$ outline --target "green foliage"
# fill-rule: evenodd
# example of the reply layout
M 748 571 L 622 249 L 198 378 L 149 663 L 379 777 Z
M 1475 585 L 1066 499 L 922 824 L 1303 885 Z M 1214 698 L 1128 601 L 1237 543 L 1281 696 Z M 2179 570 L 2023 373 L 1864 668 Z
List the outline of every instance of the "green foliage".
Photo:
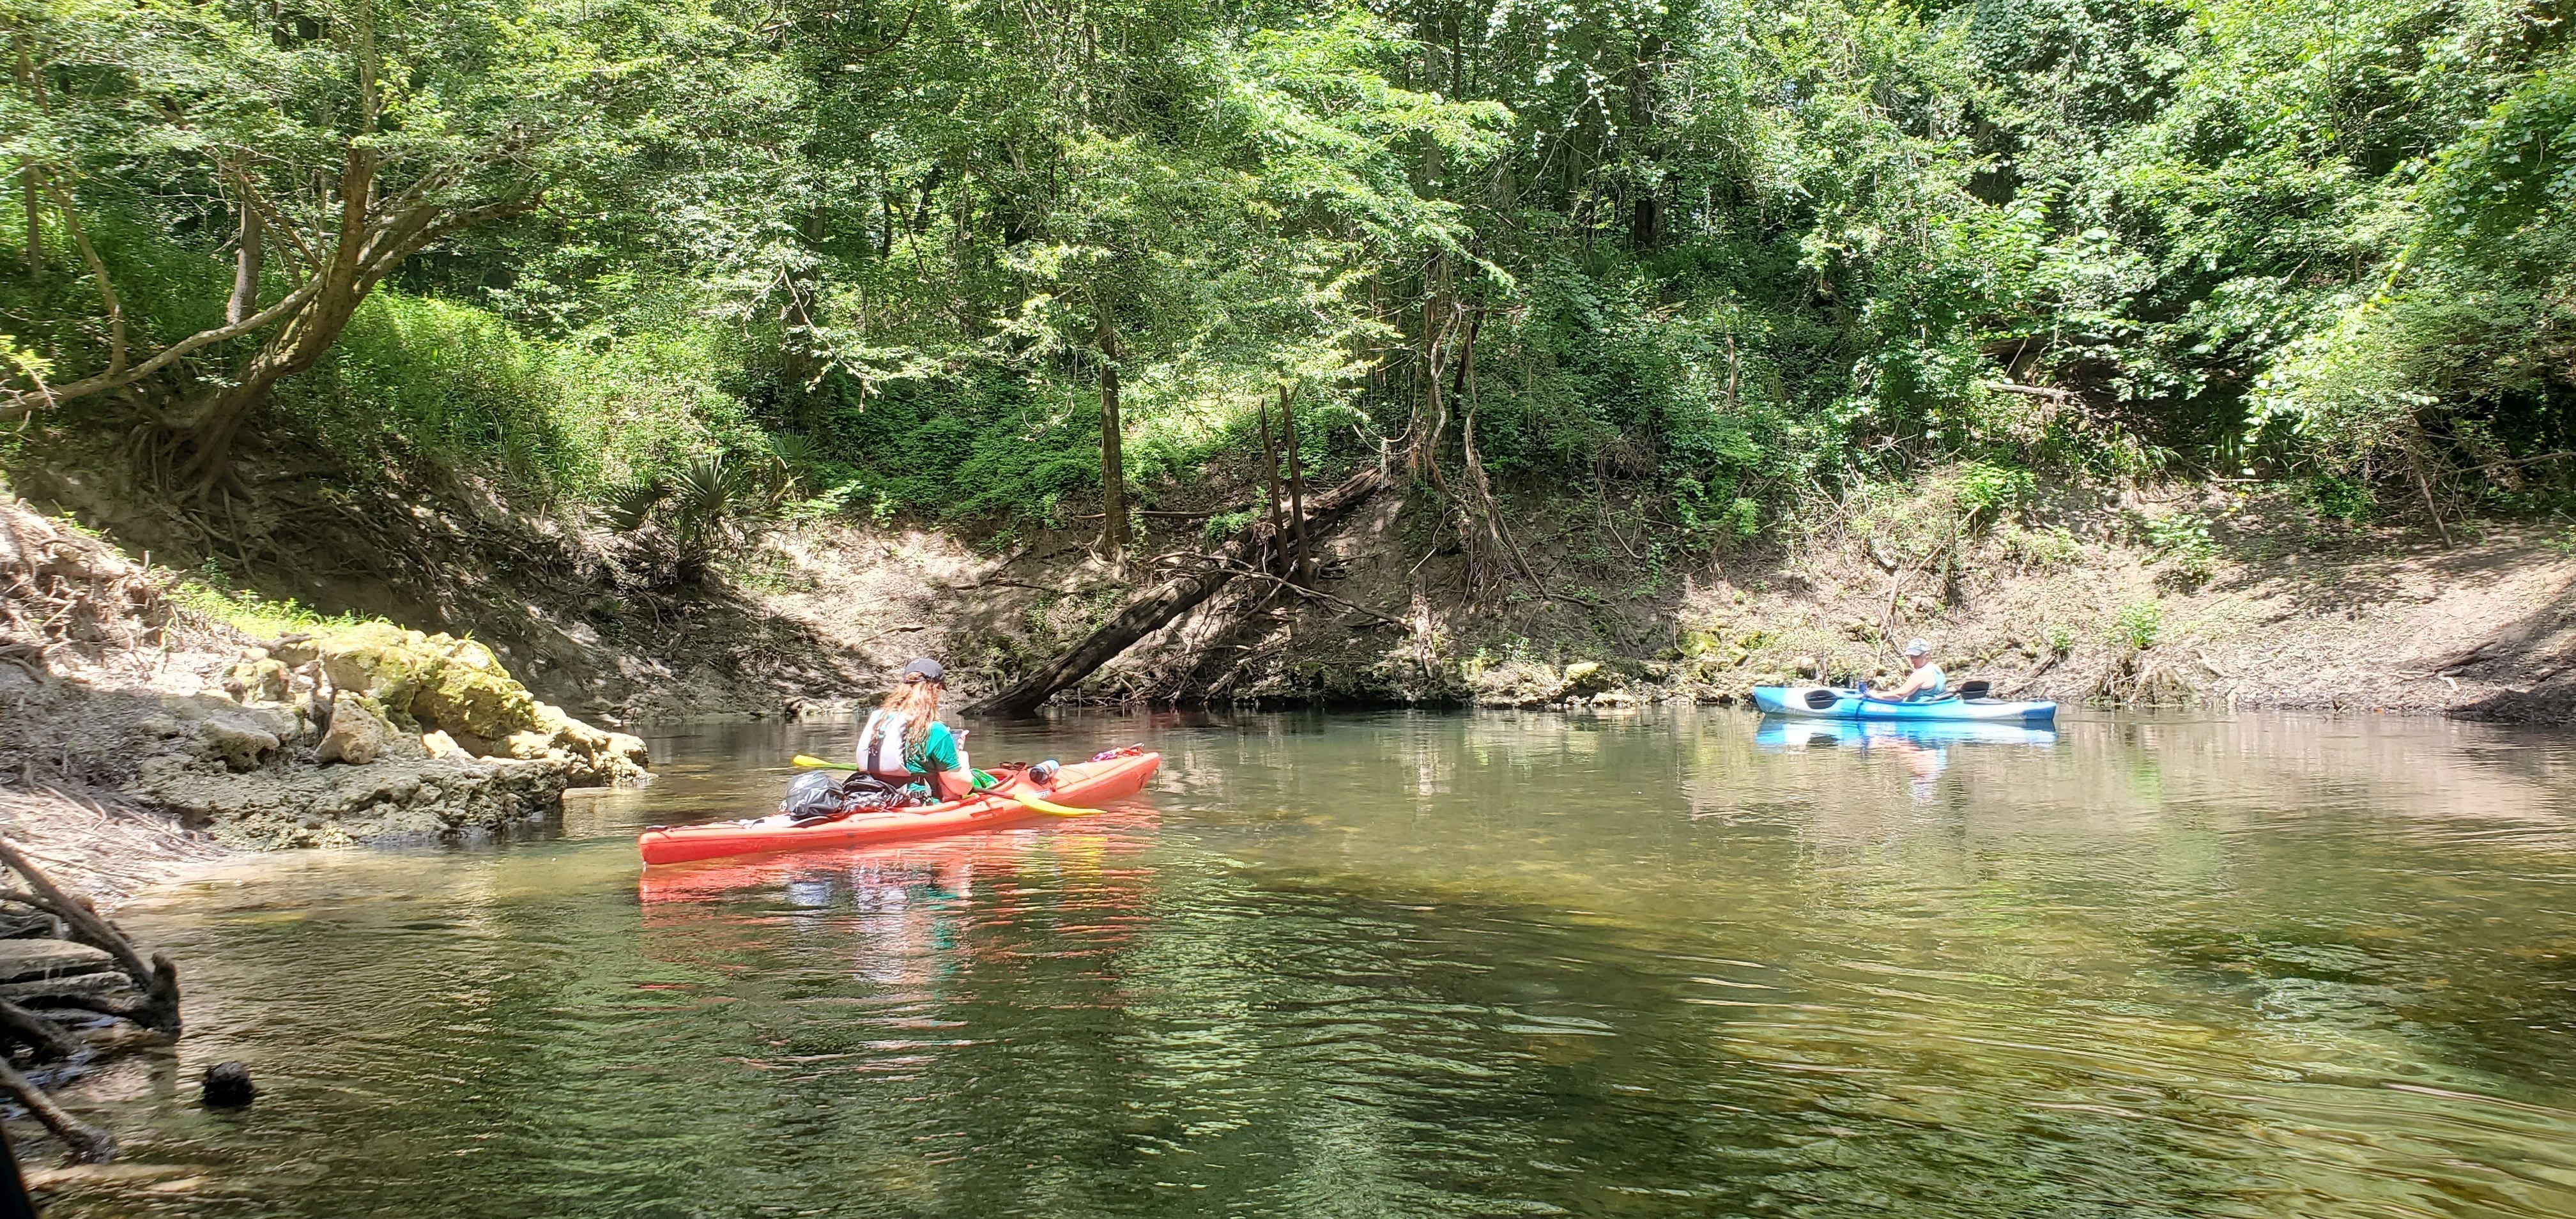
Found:
M 2210 532 L 2210 521 L 2204 517 L 2188 511 L 2144 520 L 2141 530 L 2147 541 L 2179 574 L 2192 581 L 2204 579 L 2212 572 L 2220 551 Z
M 2303 499 L 2320 514 L 2343 521 L 2357 521 L 2369 515 L 2373 507 L 2373 498 L 2367 486 L 2353 479 L 2328 473 L 2318 473 L 2303 482 L 2300 487 Z
M 718 389 L 730 355 L 713 329 L 648 315 L 625 333 L 603 328 L 559 339 L 533 338 L 484 310 L 441 300 L 383 291 L 362 305 L 332 354 L 320 367 L 280 388 L 277 409 L 302 417 L 315 433 L 363 469 L 381 439 L 451 464 L 499 468 L 530 489 L 580 498 L 602 497 L 664 475 L 709 452 L 767 449 L 770 445 L 736 400 Z
M 2136 650 L 2145 650 L 2155 646 L 2164 621 L 2161 602 L 2148 601 L 2129 603 L 2122 606 L 2115 616 L 2113 636 L 2115 641 L 2123 643 Z
M 255 590 L 237 586 L 218 561 L 210 559 L 203 569 L 165 584 L 163 593 L 178 610 L 201 621 L 229 626 L 249 636 L 270 639 L 293 632 L 319 632 L 385 622 L 382 618 L 350 614 L 324 615 L 291 598 L 269 599 Z
M 2057 570 L 2072 566 L 2082 558 L 2083 546 L 2064 526 L 2030 528 L 2008 523 L 2001 532 L 2005 553 L 2026 567 L 2043 572 Z
M 1239 511 L 1219 514 L 1211 517 L 1204 523 L 1202 534 L 1206 541 L 1212 544 L 1219 543 L 1244 529 L 1260 516 L 1259 509 L 1247 508 Z
M 1973 460 L 1961 466 L 1957 494 L 1961 508 L 1972 521 L 1986 519 L 1996 512 L 2010 512 L 2036 497 L 2038 481 L 2032 472 L 2024 468 L 1982 460 Z
M 1325 1 L 1243 8 L 1145 0 L 1064 19 L 986 0 L 875 8 L 494 0 L 466 20 L 386 8 L 369 48 L 350 9 L 310 27 L 231 0 L 192 7 L 45 0 L 27 18 L 53 91 L 8 90 L 0 152 L 60 169 L 140 336 L 163 343 L 221 319 L 241 195 L 255 187 L 307 234 L 330 215 L 326 181 L 356 141 L 383 154 L 382 196 L 414 192 L 458 216 L 356 311 L 334 354 L 287 383 L 275 408 L 353 455 L 388 447 L 482 468 L 676 529 L 696 463 L 773 459 L 804 481 L 797 510 L 1071 519 L 1102 486 L 1104 372 L 1118 374 L 1124 480 L 1181 486 L 1256 447 L 1249 410 L 1293 385 L 1311 468 L 1403 454 L 1461 470 L 1469 437 L 1502 487 L 1595 487 L 1701 546 L 1751 537 L 1794 496 L 1954 470 L 1958 520 L 1979 527 L 2012 517 L 2056 474 L 2238 469 L 2310 487 L 2321 512 L 2354 518 L 2393 480 L 2531 506 L 2575 487 L 2576 465 L 2525 459 L 2574 448 L 2576 80 L 2552 9 L 2379 0 L 2325 9 L 2288 0 L 2011 0 L 1909 7 L 1812 0 L 1395 9 Z M 102 359 L 106 304 L 61 224 L 40 242 L 48 288 L 0 275 L 0 370 L 13 390 Z M 2065 541 L 2025 531 L 2006 540 L 2025 563 L 2061 566 Z M 719 522 L 784 495 L 721 487 Z M 2155 544 L 2203 572 L 2215 549 L 2189 537 Z M 302 273 L 279 252 L 263 300 Z M 384 104 L 353 104 L 371 62 Z

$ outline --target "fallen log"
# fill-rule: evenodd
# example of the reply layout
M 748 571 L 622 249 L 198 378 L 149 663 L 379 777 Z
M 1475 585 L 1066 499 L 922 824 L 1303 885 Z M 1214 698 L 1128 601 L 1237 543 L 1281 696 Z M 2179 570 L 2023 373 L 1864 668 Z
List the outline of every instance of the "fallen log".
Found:
M 156 955 L 147 962 L 137 948 L 114 924 L 99 914 L 85 897 L 65 892 L 4 838 L 0 838 L 0 862 L 19 875 L 29 889 L 0 891 L 0 901 L 44 912 L 63 922 L 66 938 L 106 952 L 144 996 L 131 1020 L 176 1039 L 181 1030 L 176 968 L 166 956 Z
M 104 1161 L 115 1154 L 115 1137 L 73 1117 L 9 1063 L 6 1044 L 25 1045 L 38 1059 L 79 1060 L 94 1049 L 62 1014 L 109 1014 L 175 1039 L 180 1030 L 176 969 L 166 956 L 144 954 L 85 897 L 62 889 L 13 844 L 0 837 L 0 860 L 24 888 L 0 887 L 0 907 L 40 916 L 66 939 L 25 937 L 0 939 L 0 1092 L 15 1099 L 67 1144 L 79 1160 Z
M 1254 568 L 1263 542 L 1258 524 L 1247 526 L 1216 551 L 1210 560 L 1168 577 L 1146 589 L 1118 613 L 1058 657 L 968 709 L 970 714 L 1005 716 L 1028 715 L 1060 691 L 1078 683 L 1126 649 L 1205 600 L 1242 572 Z M 1309 502 L 1307 516 L 1310 535 L 1331 528 L 1385 485 L 1382 472 L 1369 467 Z

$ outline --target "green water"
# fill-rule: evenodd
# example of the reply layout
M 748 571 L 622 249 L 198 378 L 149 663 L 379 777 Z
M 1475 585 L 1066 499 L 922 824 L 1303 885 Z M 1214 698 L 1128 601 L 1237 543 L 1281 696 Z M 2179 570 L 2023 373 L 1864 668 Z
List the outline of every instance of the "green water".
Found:
M 84 1081 L 75 1103 L 126 1140 L 118 1167 L 47 1173 L 50 1215 L 971 1216 L 1031 1215 L 2570 1216 L 2576 1196 L 2576 741 L 2438 722 L 2265 717 L 2193 722 L 2069 721 L 2053 741 L 1774 740 L 1746 715 L 1719 713 L 1081 718 L 975 734 L 985 759 L 1152 741 L 1167 767 L 1136 809 L 973 839 L 639 871 L 630 840 L 640 825 L 760 812 L 794 751 L 844 751 L 850 724 L 717 727 L 654 739 L 660 784 L 572 807 L 560 838 L 470 850 L 287 856 L 154 895 L 122 918 L 183 962 L 191 1033 L 172 1056 L 131 1058 Z M 209 1113 L 193 1103 L 195 1073 L 221 1058 L 246 1059 L 265 1091 L 246 1114 Z M 13 1122 L 31 1161 L 59 1153 Z

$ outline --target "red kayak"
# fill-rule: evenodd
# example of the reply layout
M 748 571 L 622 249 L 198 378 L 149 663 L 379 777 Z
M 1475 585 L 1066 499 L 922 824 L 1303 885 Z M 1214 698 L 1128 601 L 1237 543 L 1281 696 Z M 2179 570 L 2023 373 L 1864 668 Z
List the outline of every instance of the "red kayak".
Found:
M 1121 753 L 1117 756 L 1062 766 L 1049 785 L 1033 785 L 1014 775 L 1000 786 L 963 799 L 898 811 L 861 814 L 803 826 L 733 822 L 654 829 L 639 836 L 639 850 L 646 865 L 669 864 L 762 852 L 849 846 L 968 833 L 1026 822 L 1048 816 L 1014 799 L 1015 792 L 1060 805 L 1091 808 L 1138 793 L 1159 767 L 1159 752 Z

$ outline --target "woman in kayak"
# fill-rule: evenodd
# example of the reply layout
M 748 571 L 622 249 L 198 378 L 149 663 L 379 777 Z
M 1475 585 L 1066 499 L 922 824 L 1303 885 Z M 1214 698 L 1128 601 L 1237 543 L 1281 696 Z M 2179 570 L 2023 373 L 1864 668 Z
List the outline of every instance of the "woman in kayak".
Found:
M 1946 674 L 1931 658 L 1931 646 L 1927 640 L 1917 637 L 1907 644 L 1903 653 L 1912 669 L 1905 681 L 1892 689 L 1882 692 L 1875 690 L 1870 683 L 1863 683 L 1862 693 L 1869 698 L 1891 701 L 1922 701 L 1940 697 L 1946 689 Z
M 944 669 L 937 661 L 922 657 L 907 665 L 896 688 L 870 716 L 859 738 L 857 760 L 864 773 L 893 785 L 921 784 L 935 799 L 955 799 L 971 792 L 973 771 L 962 744 L 965 732 L 954 732 L 937 718 L 944 687 Z

